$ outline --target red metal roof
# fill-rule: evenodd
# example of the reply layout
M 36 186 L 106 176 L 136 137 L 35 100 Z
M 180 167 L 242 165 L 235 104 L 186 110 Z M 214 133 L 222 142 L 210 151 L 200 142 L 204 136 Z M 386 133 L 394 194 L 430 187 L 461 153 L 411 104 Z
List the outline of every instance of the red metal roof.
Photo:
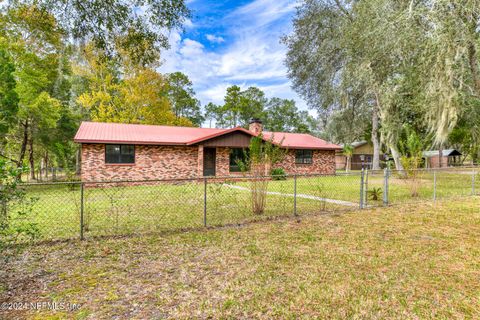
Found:
M 236 131 L 240 131 L 254 136 L 254 133 L 243 128 L 222 129 L 168 126 L 129 124 L 112 123 L 90 122 L 82 122 L 75 136 L 74 141 L 80 143 L 99 143 L 142 144 L 165 145 L 190 145 Z M 273 135 L 273 142 L 277 144 L 282 143 L 282 146 L 292 148 L 317 149 L 341 149 L 338 145 L 328 143 L 321 139 L 312 136 L 308 134 L 302 134 L 278 132 L 263 132 L 264 138 L 269 140 Z
M 296 133 L 278 132 L 263 132 L 263 135 L 266 140 L 271 140 L 275 143 L 287 148 L 306 149 L 329 149 L 327 150 L 341 149 L 341 147 L 335 144 L 329 143 L 319 138 L 313 136 L 309 134 Z
M 193 140 L 225 130 L 225 129 L 187 127 L 147 125 L 111 123 L 91 122 L 82 122 L 75 136 L 74 141 L 81 143 L 123 143 L 154 144 L 179 145 L 186 144 Z

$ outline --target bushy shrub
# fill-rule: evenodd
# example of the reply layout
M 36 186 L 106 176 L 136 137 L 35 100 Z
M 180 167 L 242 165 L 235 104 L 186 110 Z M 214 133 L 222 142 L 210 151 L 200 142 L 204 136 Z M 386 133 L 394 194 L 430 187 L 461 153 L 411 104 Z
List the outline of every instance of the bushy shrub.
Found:
M 270 173 L 272 177 L 273 180 L 286 180 L 286 174 L 283 168 L 273 168 Z
M 281 149 L 277 144 L 273 143 L 273 136 L 268 140 L 264 140 L 261 134 L 250 140 L 249 150 L 248 155 L 243 162 L 237 162 L 237 164 L 244 174 L 248 173 L 250 177 L 251 195 L 252 210 L 254 214 L 263 214 L 265 210 L 266 204 L 268 185 L 268 174 L 270 169 L 284 158 L 286 151 L 285 149 Z
M 401 176 L 407 184 L 410 190 L 411 197 L 418 197 L 421 184 L 421 172 L 419 169 L 423 163 L 422 150 L 424 150 L 424 145 L 422 141 L 418 135 L 415 130 L 414 130 L 407 125 L 404 129 L 406 137 L 403 142 L 400 143 L 400 149 L 402 153 L 401 162 L 404 168 L 404 172 L 402 172 Z

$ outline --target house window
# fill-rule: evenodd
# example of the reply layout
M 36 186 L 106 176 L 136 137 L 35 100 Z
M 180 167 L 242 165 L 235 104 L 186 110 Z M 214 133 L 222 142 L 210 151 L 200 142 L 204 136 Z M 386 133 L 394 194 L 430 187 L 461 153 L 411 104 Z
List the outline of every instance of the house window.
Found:
M 240 148 L 232 148 L 230 149 L 230 153 L 229 168 L 230 172 L 240 172 L 241 170 L 239 165 L 237 164 L 240 162 L 245 163 L 246 159 L 246 149 Z
M 134 145 L 105 145 L 105 162 L 111 164 L 131 164 L 135 163 L 135 149 Z
M 300 149 L 302 150 L 296 150 L 295 159 L 295 163 L 298 164 L 312 164 L 313 153 L 312 150 L 306 150 Z

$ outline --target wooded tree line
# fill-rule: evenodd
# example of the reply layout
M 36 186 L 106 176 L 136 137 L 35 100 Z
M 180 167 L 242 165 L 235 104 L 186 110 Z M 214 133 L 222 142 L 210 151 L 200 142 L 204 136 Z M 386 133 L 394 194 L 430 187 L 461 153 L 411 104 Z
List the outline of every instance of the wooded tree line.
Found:
M 268 113 L 267 126 L 273 130 L 302 131 L 314 130 L 315 122 L 307 113 L 297 111 L 294 101 L 277 98 L 267 99 L 260 89 L 253 87 L 243 91 L 237 86 L 228 87 L 223 105 L 208 104 L 203 112 L 200 102 L 195 96 L 192 82 L 181 72 L 162 74 L 158 72 L 161 51 L 168 48 L 167 37 L 160 31 L 179 27 L 190 14 L 183 2 L 158 0 L 138 1 L 134 5 L 124 1 L 67 1 L 46 0 L 42 1 L 10 1 L 0 9 L 0 156 L 20 166 L 29 165 L 30 175 L 34 180 L 40 174 L 49 174 L 44 168 L 53 167 L 67 168 L 73 171 L 78 163 L 78 146 L 72 140 L 81 120 L 112 122 L 191 126 L 199 126 L 207 120 L 212 124 L 219 127 L 248 126 L 248 121 L 253 117 L 263 118 Z
M 182 125 L 194 125 L 194 116 L 174 112 L 172 100 L 187 87 L 176 87 L 176 74 L 168 75 L 159 74 L 156 70 L 160 50 L 168 47 L 166 39 L 149 25 L 144 25 L 132 11 L 136 8 L 120 1 L 102 2 L 50 1 L 11 1 L 1 8 L 0 25 L 0 156 L 20 166 L 29 165 L 31 178 L 37 178 L 38 170 L 48 167 L 75 168 L 78 146 L 73 143 L 73 137 L 81 120 Z M 148 1 L 145 5 L 155 12 L 161 20 L 164 27 L 178 26 L 189 13 L 182 2 Z M 132 23 L 128 28 L 126 22 Z
M 349 143 L 367 138 L 372 142 L 375 150 L 373 166 L 377 169 L 381 146 L 394 157 L 397 168 L 401 168 L 400 155 L 410 152 L 403 142 L 414 134 L 425 149 L 451 147 L 459 148 L 477 163 L 479 157 L 480 135 L 480 107 L 479 34 L 480 0 L 453 1 L 397 0 L 305 0 L 298 8 L 294 23 L 294 31 L 283 39 L 288 48 L 286 63 L 295 89 L 320 114 L 323 136 L 335 142 Z
M 286 99 L 275 97 L 268 99 L 263 91 L 256 87 L 250 87 L 242 91 L 239 86 L 234 85 L 227 88 L 223 106 L 209 103 L 205 106 L 205 116 L 211 125 L 214 120 L 217 127 L 224 128 L 228 128 L 240 126 L 247 128 L 251 119 L 256 118 L 263 120 L 264 129 L 271 131 L 296 132 L 316 132 L 317 128 L 316 119 L 306 111 L 297 108 L 294 100 Z

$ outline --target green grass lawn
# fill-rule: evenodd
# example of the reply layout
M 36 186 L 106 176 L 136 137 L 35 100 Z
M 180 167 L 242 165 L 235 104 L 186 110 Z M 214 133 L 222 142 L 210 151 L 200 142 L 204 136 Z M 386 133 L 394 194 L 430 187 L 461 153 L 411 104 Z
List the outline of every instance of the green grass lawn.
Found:
M 55 319 L 242 318 L 399 319 L 446 319 L 457 318 L 476 319 L 480 317 L 480 249 L 478 238 L 480 231 L 480 198 L 473 197 L 455 201 L 446 201 L 360 210 L 347 213 L 302 216 L 300 220 L 289 218 L 234 227 L 136 237 L 102 239 L 35 245 L 0 271 L 3 284 L 0 288 L 0 302 L 37 301 L 80 303 L 80 309 L 73 312 L 44 310 L 0 311 L 0 318 Z
M 204 223 L 204 183 L 200 182 L 164 183 L 156 183 L 148 185 L 127 185 L 90 188 L 84 188 L 84 209 L 85 237 L 108 235 L 121 235 L 203 227 Z M 244 188 L 250 188 L 250 183 L 244 180 L 236 181 L 219 182 L 212 180 L 207 184 L 207 225 L 215 226 L 267 219 L 271 217 L 294 215 L 294 178 L 282 181 L 269 181 L 268 191 L 277 194 L 268 194 L 266 209 L 263 215 L 252 214 L 250 192 Z M 35 198 L 34 211 L 34 219 L 40 230 L 40 240 L 78 238 L 80 233 L 80 188 L 78 184 L 49 184 L 25 186 L 28 197 Z M 313 213 L 352 210 L 359 206 L 360 194 L 360 175 L 355 173 L 350 175 L 297 177 L 297 215 L 307 215 Z M 393 204 L 433 199 L 433 173 L 422 173 L 417 178 L 417 196 L 412 197 L 412 182 L 392 174 L 389 183 L 389 203 Z M 437 174 L 437 199 L 459 196 L 471 195 L 471 175 L 465 174 L 443 172 Z M 370 174 L 366 180 L 366 189 L 379 188 L 383 190 L 383 173 L 374 175 Z M 382 206 L 382 197 L 377 201 L 367 200 L 368 206 Z M 476 192 L 480 192 L 480 178 L 478 178 Z M 346 205 L 334 201 L 344 201 L 350 203 Z M 326 201 L 318 200 L 323 198 L 330 199 Z
M 85 236 L 120 235 L 135 233 L 141 233 L 176 230 L 202 227 L 204 223 L 204 183 L 186 182 L 179 184 L 164 184 L 129 186 L 113 186 L 98 188 L 84 188 L 84 210 Z M 75 238 L 79 236 L 80 228 L 80 190 L 78 185 L 43 185 L 27 186 L 27 195 L 36 199 L 34 206 L 34 218 L 41 232 L 41 239 L 54 239 Z M 251 212 L 249 192 L 224 186 L 223 183 L 212 183 L 207 185 L 207 225 L 212 226 L 266 219 L 270 217 L 293 214 L 293 198 L 278 196 L 268 196 L 268 203 L 265 213 L 259 216 Z

